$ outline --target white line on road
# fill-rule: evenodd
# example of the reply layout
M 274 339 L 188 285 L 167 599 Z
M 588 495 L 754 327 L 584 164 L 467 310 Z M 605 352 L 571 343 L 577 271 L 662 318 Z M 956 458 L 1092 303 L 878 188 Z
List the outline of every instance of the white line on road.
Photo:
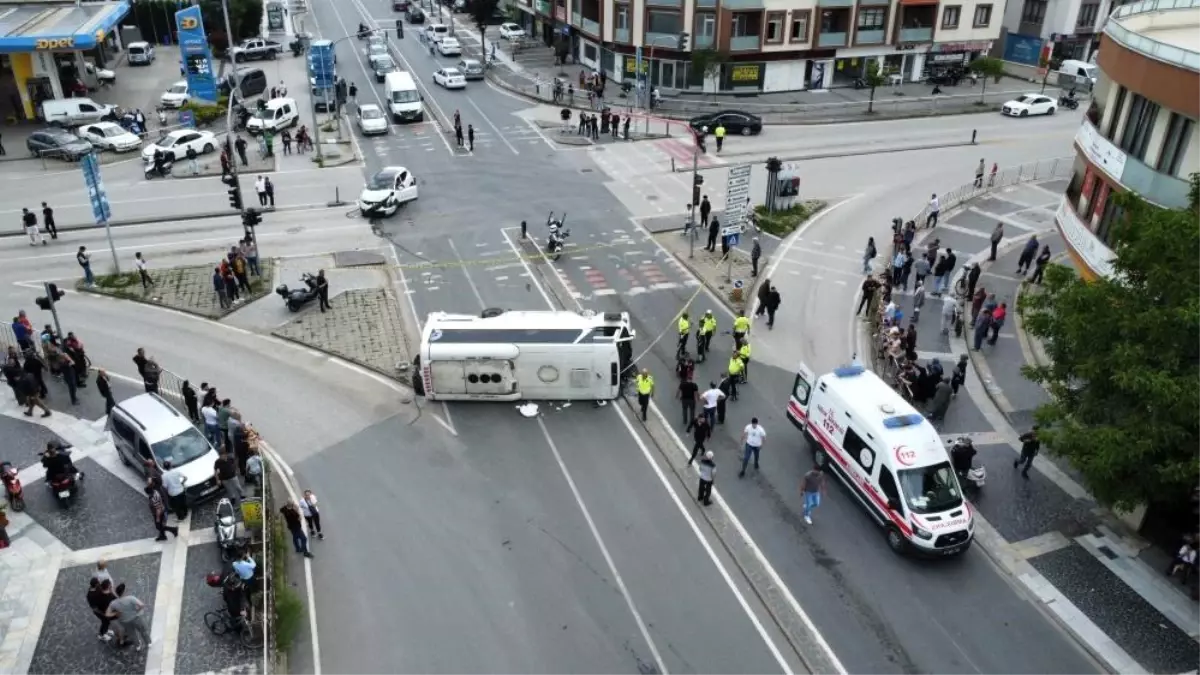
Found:
M 456 258 L 460 264 L 459 267 L 462 271 L 470 287 L 478 301 L 482 309 L 487 309 L 487 305 L 483 299 L 479 290 L 469 272 L 467 265 L 463 264 L 465 262 L 458 250 L 452 237 L 447 239 Z
M 670 675 L 646 624 L 639 611 L 589 511 L 554 441 L 546 428 L 543 418 L 539 416 L 537 422 L 572 493 L 593 537 L 599 548 L 612 575 L 613 580 L 624 598 L 628 608 L 649 648 L 659 672 L 663 675 Z
M 496 133 L 498 138 L 516 155 L 520 154 L 518 150 L 507 139 L 499 129 L 482 110 L 469 96 L 465 96 L 467 101 L 478 113 L 481 117 Z
M 615 410 L 647 461 L 652 467 L 659 480 L 686 521 L 742 608 L 776 660 L 785 674 L 791 675 L 792 671 L 789 665 L 747 601 L 728 571 L 718 558 L 714 550 L 685 506 L 645 444 L 619 406 L 609 406 Z
M 540 282 L 538 282 L 532 268 L 521 252 L 506 232 L 506 228 L 502 228 L 501 232 L 506 241 L 523 266 L 530 280 L 539 291 L 550 309 L 556 309 L 555 305 Z

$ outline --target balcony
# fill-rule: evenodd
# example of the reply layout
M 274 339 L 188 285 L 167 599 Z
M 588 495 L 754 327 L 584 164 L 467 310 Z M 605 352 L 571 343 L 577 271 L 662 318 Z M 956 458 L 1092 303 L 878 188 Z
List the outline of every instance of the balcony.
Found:
M 817 47 L 841 47 L 847 44 L 847 32 L 823 32 L 817 36 Z
M 710 35 L 695 35 L 692 39 L 693 46 L 697 49 L 703 49 L 712 48 L 714 45 L 714 36 Z
M 679 34 L 675 33 L 657 33 L 648 31 L 645 35 L 644 44 L 647 48 L 652 46 L 661 49 L 677 49 L 679 41 Z
M 732 11 L 745 10 L 762 9 L 765 7 L 764 0 L 723 0 L 721 4 L 723 9 L 734 10 Z
M 1176 16 L 1172 12 L 1182 10 L 1194 10 L 1200 6 L 1200 0 L 1145 0 L 1117 8 L 1104 25 L 1104 32 L 1115 41 L 1150 58 L 1194 71 L 1200 70 L 1200 52 L 1184 48 L 1148 37 L 1144 33 L 1146 28 L 1155 25 L 1161 29 L 1171 26 L 1181 31 L 1194 31 L 1194 21 L 1189 13 L 1181 12 Z M 1146 17 L 1138 16 L 1143 14 L 1151 14 Z
M 1126 154 L 1097 131 L 1090 121 L 1085 120 L 1076 135 L 1075 144 L 1093 165 L 1098 167 L 1130 191 L 1135 192 L 1148 201 L 1167 208 L 1187 208 L 1189 185 L 1187 181 L 1158 171 L 1143 162 Z
M 616 28 L 614 31 L 614 41 L 627 44 L 630 43 L 630 30 L 627 28 Z
M 571 25 L 578 27 L 580 26 L 581 18 L 581 14 L 578 12 L 573 12 L 571 16 Z
M 858 30 L 855 35 L 855 44 L 860 45 L 881 44 L 885 42 L 886 30 Z
M 653 7 L 659 7 L 678 8 L 682 7 L 682 0 L 646 0 L 645 5 Z
M 899 32 L 899 41 L 902 43 L 917 42 L 932 42 L 933 32 L 933 27 L 922 27 L 920 28 L 902 28 Z
M 730 51 L 758 51 L 760 47 L 760 36 L 756 35 L 749 35 L 747 36 L 738 36 L 730 38 Z
M 716 4 L 716 0 L 696 0 L 695 5 L 698 8 L 715 8 L 717 3 Z
M 598 38 L 601 37 L 601 28 L 599 22 L 583 17 L 581 29 L 585 33 Z

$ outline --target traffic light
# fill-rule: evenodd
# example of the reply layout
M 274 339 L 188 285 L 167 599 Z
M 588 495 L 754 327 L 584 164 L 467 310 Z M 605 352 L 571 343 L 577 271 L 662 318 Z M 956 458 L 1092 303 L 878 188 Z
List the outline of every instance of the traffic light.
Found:
M 703 175 L 696 173 L 694 177 L 692 195 L 692 203 L 697 205 L 701 200 L 701 187 L 704 183 L 704 179 Z
M 254 227 L 262 222 L 262 217 L 258 210 L 253 208 L 248 208 L 242 215 L 242 221 L 244 226 L 249 229 Z
M 55 283 L 49 283 L 45 285 L 49 297 L 40 297 L 35 299 L 36 305 L 43 310 L 51 310 L 56 302 L 64 298 L 65 292 L 59 289 Z
M 237 176 L 231 174 L 222 178 L 222 182 L 228 186 L 229 204 L 233 209 L 241 211 L 243 208 L 243 203 L 239 180 Z
M 689 34 L 685 32 L 678 34 L 678 51 L 686 51 L 689 47 Z

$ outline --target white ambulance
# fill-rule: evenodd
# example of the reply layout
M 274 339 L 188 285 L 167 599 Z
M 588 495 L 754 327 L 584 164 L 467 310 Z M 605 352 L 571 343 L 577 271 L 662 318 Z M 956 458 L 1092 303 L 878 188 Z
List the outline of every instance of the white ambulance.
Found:
M 802 364 L 796 377 L 787 410 L 788 418 L 803 432 L 818 466 L 832 470 L 886 531 L 887 542 L 894 551 L 940 556 L 957 555 L 969 549 L 973 536 L 973 514 L 955 474 L 947 451 L 931 423 L 877 376 L 856 363 L 817 378 Z

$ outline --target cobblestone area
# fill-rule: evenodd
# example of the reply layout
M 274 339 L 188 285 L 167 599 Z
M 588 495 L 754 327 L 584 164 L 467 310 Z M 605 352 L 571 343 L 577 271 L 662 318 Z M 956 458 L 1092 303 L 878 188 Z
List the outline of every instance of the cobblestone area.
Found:
M 155 285 L 145 290 L 135 273 L 117 276 L 97 277 L 97 285 L 89 288 L 80 281 L 75 288 L 80 291 L 112 296 L 144 303 L 159 305 L 209 318 L 220 318 L 272 292 L 271 281 L 273 277 L 274 261 L 266 259 L 260 261 L 261 275 L 250 279 L 252 293 L 248 296 L 243 295 L 240 302 L 229 309 L 221 308 L 212 286 L 213 267 L 208 265 L 181 267 L 149 271 Z
M 695 241 L 694 257 L 689 258 L 689 245 L 688 238 L 675 231 L 656 234 L 655 238 L 661 244 L 734 311 L 738 312 L 747 310 L 747 301 L 753 298 L 753 288 L 757 279 L 751 275 L 751 265 L 748 253 L 736 247 L 730 251 L 731 261 L 723 259 L 720 248 L 711 253 L 704 249 L 704 238 Z M 769 253 L 765 250 L 759 262 L 759 271 L 762 275 L 769 263 Z M 743 281 L 743 289 L 734 289 L 734 283 L 739 280 Z
M 178 179 L 217 176 L 221 176 L 220 153 L 220 145 L 216 151 L 198 156 L 195 171 L 188 160 L 184 159 L 174 164 L 171 173 L 172 177 Z M 237 162 L 237 170 L 244 184 L 247 179 L 253 181 L 253 174 L 274 172 L 276 168 L 276 156 L 262 158 L 257 139 L 252 137 L 247 137 L 248 145 L 246 151 L 247 165 L 243 165 L 234 152 L 234 157 Z M 281 145 L 277 138 L 275 144 L 275 150 L 281 153 Z
M 399 377 L 398 364 L 411 362 L 411 353 L 405 337 L 397 299 L 384 288 L 345 291 L 331 299 L 332 310 L 322 313 L 314 307 L 293 321 L 275 330 L 274 335 L 344 358 L 390 377 Z

